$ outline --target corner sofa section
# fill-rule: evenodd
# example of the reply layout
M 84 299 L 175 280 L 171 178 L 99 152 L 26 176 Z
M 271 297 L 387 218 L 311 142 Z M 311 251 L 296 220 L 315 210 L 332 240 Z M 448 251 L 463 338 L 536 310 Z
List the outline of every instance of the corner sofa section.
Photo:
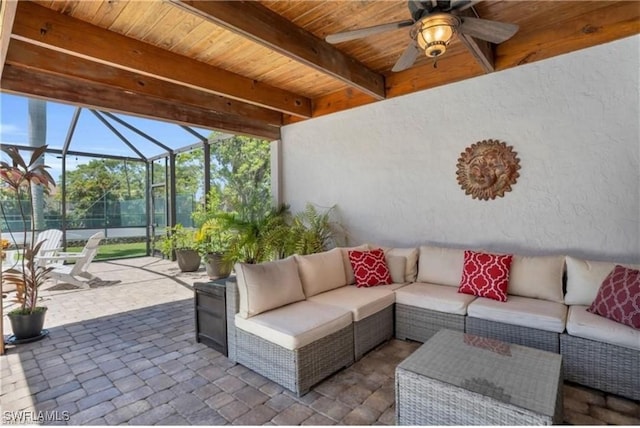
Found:
M 353 274 L 350 265 L 345 265 L 344 260 L 349 249 L 337 248 L 326 252 L 304 256 L 295 256 L 282 260 L 254 265 L 236 264 L 237 282 L 229 281 L 227 287 L 227 314 L 229 358 L 275 381 L 286 388 L 300 395 L 308 391 L 310 387 L 342 368 L 350 365 L 370 350 L 393 336 L 393 306 L 395 302 L 394 288 L 403 284 L 394 284 L 366 289 L 359 289 L 352 284 Z M 400 268 L 404 272 L 404 264 Z

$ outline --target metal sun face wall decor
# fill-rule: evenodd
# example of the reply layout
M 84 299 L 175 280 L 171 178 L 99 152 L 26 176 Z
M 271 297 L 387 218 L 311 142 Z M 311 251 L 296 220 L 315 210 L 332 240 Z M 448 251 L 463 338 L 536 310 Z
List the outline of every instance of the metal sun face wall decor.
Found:
M 457 180 L 460 185 L 467 195 L 471 195 L 473 199 L 487 200 L 505 196 L 505 192 L 511 191 L 519 176 L 518 170 L 520 169 L 519 160 L 511 145 L 507 147 L 506 143 L 495 140 L 482 140 L 465 149 L 461 154 L 457 164 Z

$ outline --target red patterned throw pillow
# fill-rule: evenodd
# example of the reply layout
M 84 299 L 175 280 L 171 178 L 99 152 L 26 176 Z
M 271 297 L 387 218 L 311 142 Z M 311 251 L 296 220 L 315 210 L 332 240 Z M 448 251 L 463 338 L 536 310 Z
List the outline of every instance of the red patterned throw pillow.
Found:
M 630 326 L 636 329 L 640 329 L 640 270 L 627 268 L 617 265 L 604 280 L 594 300 L 587 311 L 607 318 L 614 321 Z
M 461 293 L 490 298 L 502 302 L 507 301 L 507 291 L 512 255 L 499 255 L 470 251 L 466 250 L 464 254 L 464 266 L 461 281 L 458 292 Z
M 357 287 L 370 287 L 380 285 L 384 285 L 392 283 L 390 272 L 385 260 L 383 249 L 375 249 L 368 251 L 362 251 L 352 250 L 348 252 L 350 262 L 353 269 Z

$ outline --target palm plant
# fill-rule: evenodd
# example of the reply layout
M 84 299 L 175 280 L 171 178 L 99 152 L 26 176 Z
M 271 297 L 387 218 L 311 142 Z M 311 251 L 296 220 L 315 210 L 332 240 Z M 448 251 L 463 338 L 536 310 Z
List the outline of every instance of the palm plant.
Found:
M 286 246 L 289 230 L 288 222 L 289 210 L 287 206 L 283 205 L 272 210 L 264 216 L 253 219 L 246 219 L 235 213 L 222 213 L 217 216 L 225 228 L 231 231 L 232 235 L 227 250 L 224 255 L 225 261 L 229 263 L 242 262 L 254 264 L 286 256 Z
M 36 263 L 36 257 L 43 242 L 36 243 L 35 209 L 33 199 L 34 189 L 41 185 L 44 191 L 48 191 L 49 186 L 55 186 L 55 181 L 47 171 L 48 167 L 38 161 L 47 149 L 46 145 L 34 150 L 28 164 L 15 147 L 2 147 L 2 151 L 6 153 L 14 165 L 10 165 L 5 161 L 0 162 L 0 179 L 15 194 L 23 224 L 23 234 L 24 250 L 19 269 L 11 269 L 3 273 L 3 282 L 14 285 L 16 289 L 16 296 L 15 301 L 19 304 L 18 308 L 10 312 L 10 314 L 25 315 L 46 311 L 46 308 L 37 306 L 39 288 L 45 281 L 51 269 L 40 266 Z M 28 202 L 29 212 L 25 211 L 23 202 Z M 2 214 L 6 221 L 6 214 L 3 209 Z M 26 236 L 29 230 L 31 235 Z
M 304 255 L 316 253 L 324 251 L 333 246 L 339 245 L 343 234 L 340 225 L 331 220 L 331 214 L 336 206 L 333 206 L 323 213 L 319 213 L 314 205 L 307 203 L 305 210 L 298 213 L 293 217 L 290 228 L 287 244 L 287 253 Z

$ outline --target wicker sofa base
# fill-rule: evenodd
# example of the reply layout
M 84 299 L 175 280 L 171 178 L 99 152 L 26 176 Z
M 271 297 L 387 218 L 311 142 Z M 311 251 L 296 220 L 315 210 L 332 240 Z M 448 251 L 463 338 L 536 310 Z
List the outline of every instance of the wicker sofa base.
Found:
M 394 321 L 394 305 L 392 304 L 386 308 L 361 320 L 354 323 L 354 352 L 356 361 L 360 359 L 367 352 L 371 350 L 380 344 L 392 338 L 394 331 L 393 327 Z
M 248 368 L 262 375 L 286 388 L 300 396 L 306 393 L 314 385 L 340 369 L 354 363 L 353 324 L 296 350 L 290 350 L 235 327 L 236 361 Z
M 514 325 L 503 323 L 467 316 L 466 323 L 465 332 L 475 335 L 482 336 L 507 342 L 539 349 L 555 353 L 560 353 L 559 338 L 559 333 L 552 332 L 533 328 Z
M 459 331 L 465 331 L 465 316 L 461 315 L 445 313 L 417 307 L 400 304 L 395 304 L 395 335 L 397 339 L 407 340 L 407 339 L 421 342 L 425 342 L 441 329 L 447 329 Z
M 571 381 L 601 390 L 640 401 L 640 351 L 605 343 L 582 338 L 563 333 L 560 337 L 560 351 L 563 357 L 565 372 L 565 379 Z

